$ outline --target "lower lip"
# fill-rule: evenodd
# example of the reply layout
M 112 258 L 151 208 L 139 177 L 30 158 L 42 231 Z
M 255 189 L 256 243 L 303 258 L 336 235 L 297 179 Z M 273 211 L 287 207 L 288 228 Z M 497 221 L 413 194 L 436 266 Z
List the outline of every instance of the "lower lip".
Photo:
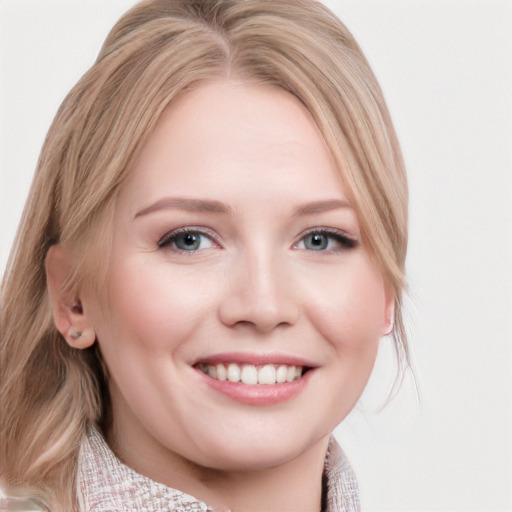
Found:
M 264 406 L 280 404 L 292 399 L 301 393 L 307 384 L 313 371 L 311 369 L 295 381 L 270 385 L 249 385 L 239 382 L 235 383 L 228 381 L 221 381 L 210 377 L 200 370 L 196 370 L 204 381 L 211 389 L 224 395 L 231 399 L 244 404 L 255 406 Z

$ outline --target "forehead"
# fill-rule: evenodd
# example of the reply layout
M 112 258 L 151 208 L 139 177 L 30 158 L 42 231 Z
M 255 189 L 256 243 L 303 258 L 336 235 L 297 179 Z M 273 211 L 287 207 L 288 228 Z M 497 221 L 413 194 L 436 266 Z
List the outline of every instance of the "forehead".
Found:
M 121 190 L 121 201 L 128 196 L 134 208 L 146 202 L 157 201 L 164 193 L 176 196 L 202 196 L 231 201 L 247 196 L 262 199 L 272 193 L 279 193 L 283 201 L 286 196 L 294 197 L 296 201 L 324 199 L 326 194 L 343 195 L 339 174 L 323 138 L 309 112 L 296 97 L 277 87 L 251 84 L 235 81 L 215 81 L 203 84 L 172 103 L 161 118 L 134 166 L 129 178 Z

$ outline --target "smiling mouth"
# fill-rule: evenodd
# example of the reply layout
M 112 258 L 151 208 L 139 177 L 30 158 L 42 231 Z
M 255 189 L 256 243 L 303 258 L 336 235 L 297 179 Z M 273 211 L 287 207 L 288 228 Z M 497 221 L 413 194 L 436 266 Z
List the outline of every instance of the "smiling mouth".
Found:
M 282 365 L 270 364 L 260 365 L 229 363 L 223 363 L 211 364 L 201 363 L 196 366 L 200 371 L 212 378 L 219 381 L 226 381 L 234 383 L 242 383 L 248 385 L 272 385 L 284 383 L 289 383 L 298 380 L 308 371 L 308 367 L 292 365 Z

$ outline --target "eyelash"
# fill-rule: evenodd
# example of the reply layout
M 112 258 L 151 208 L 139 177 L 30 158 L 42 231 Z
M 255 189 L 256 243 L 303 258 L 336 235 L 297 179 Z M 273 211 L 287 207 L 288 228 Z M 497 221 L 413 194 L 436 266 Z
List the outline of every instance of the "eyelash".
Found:
M 309 250 L 312 252 L 334 252 L 338 250 L 347 250 L 355 248 L 359 245 L 359 241 L 343 232 L 338 230 L 323 228 L 313 228 L 301 234 L 298 240 L 293 246 L 294 249 L 298 249 L 298 245 L 303 242 L 307 237 L 315 235 L 322 237 L 326 237 L 327 240 L 333 240 L 342 247 L 332 249 L 310 249 L 304 248 L 304 250 Z M 213 247 L 220 247 L 213 233 L 209 230 L 202 228 L 198 228 L 191 226 L 177 229 L 166 234 L 159 240 L 157 244 L 159 248 L 169 248 L 176 252 L 183 253 L 188 252 L 193 254 L 205 249 L 193 249 L 189 251 L 176 247 L 176 240 L 182 235 L 188 235 L 206 237 L 211 243 Z

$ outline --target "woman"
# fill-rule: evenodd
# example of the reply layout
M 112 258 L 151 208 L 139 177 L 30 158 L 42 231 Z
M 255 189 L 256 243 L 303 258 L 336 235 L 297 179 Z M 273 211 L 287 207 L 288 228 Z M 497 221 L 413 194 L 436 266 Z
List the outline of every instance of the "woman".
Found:
M 2 301 L 2 482 L 7 489 L 39 496 L 51 510 L 330 510 L 358 510 L 357 485 L 345 455 L 329 435 L 356 403 L 372 371 L 380 338 L 392 331 L 403 365 L 408 363 L 401 313 L 407 234 L 407 193 L 403 161 L 382 94 L 362 53 L 345 27 L 324 6 L 312 1 L 233 1 L 149 0 L 129 11 L 110 32 L 97 60 L 64 101 L 48 134 L 4 281 Z

